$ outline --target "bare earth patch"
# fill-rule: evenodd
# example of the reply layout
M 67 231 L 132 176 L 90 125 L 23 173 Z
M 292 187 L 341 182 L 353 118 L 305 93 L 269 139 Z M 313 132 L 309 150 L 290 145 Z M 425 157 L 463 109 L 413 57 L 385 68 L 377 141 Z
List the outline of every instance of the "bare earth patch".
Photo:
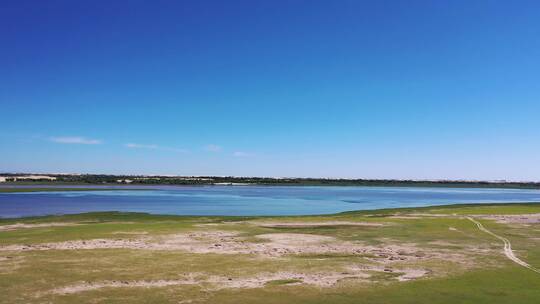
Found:
M 421 269 L 394 269 L 376 266 L 364 266 L 360 267 L 354 266 L 345 271 L 337 272 L 313 273 L 291 272 L 262 273 L 246 277 L 206 276 L 200 273 L 192 273 L 185 275 L 178 279 L 170 280 L 153 280 L 119 281 L 84 282 L 50 290 L 47 294 L 54 294 L 65 295 L 106 288 L 154 288 L 183 285 L 198 285 L 210 290 L 214 290 L 240 288 L 261 288 L 269 283 L 279 281 L 291 281 L 293 282 L 285 285 L 310 285 L 322 288 L 335 286 L 338 282 L 347 279 L 360 280 L 368 283 L 372 272 L 396 273 L 396 281 L 406 281 L 420 278 L 428 274 L 428 271 Z
M 428 243 L 431 245 L 432 245 L 448 247 L 462 246 L 461 244 L 448 242 L 446 241 L 436 240 L 438 241 L 432 241 Z
M 401 270 L 400 272 L 404 273 L 397 278 L 400 281 L 408 281 L 420 278 L 428 274 L 428 271 L 421 269 L 403 269 L 405 270 Z
M 323 222 L 270 222 L 266 223 L 262 222 L 251 222 L 251 223 L 262 227 L 273 228 L 305 228 L 314 227 L 337 226 L 352 226 L 375 227 L 380 227 L 388 225 L 388 223 L 359 222 L 345 221 L 327 221 Z
M 499 223 L 510 224 L 540 224 L 540 212 L 535 214 L 510 215 L 488 215 L 475 216 L 473 217 L 477 217 L 485 219 L 494 220 Z
M 256 237 L 266 242 L 249 242 L 232 232 L 213 231 L 185 234 L 179 234 L 166 237 L 159 243 L 151 244 L 151 247 L 163 249 L 180 250 L 197 253 L 238 254 L 253 254 L 265 257 L 278 257 L 286 255 L 333 254 L 343 254 L 365 256 L 369 259 L 380 262 L 407 261 L 438 257 L 442 254 L 433 251 L 427 252 L 417 247 L 413 244 L 391 244 L 383 246 L 368 246 L 359 242 L 343 241 L 332 237 L 312 234 L 278 233 L 257 235 Z M 450 254 L 445 254 L 444 259 L 450 258 Z
M 0 231 L 9 231 L 21 229 L 36 228 L 52 227 L 71 226 L 75 226 L 80 224 L 74 223 L 51 223 L 33 224 L 15 223 L 17 224 L 1 225 L 0 227 Z
M 120 238 L 114 239 L 103 239 L 79 240 L 53 243 L 31 244 L 21 244 L 0 246 L 0 251 L 58 250 L 120 249 L 155 250 L 175 250 L 203 254 L 207 253 L 222 254 L 251 254 L 263 257 L 274 258 L 289 255 L 306 255 L 337 254 L 356 255 L 377 263 L 386 263 L 416 261 L 430 259 L 450 260 L 463 263 L 466 259 L 463 254 L 447 249 L 419 248 L 415 244 L 395 243 L 390 241 L 378 246 L 366 245 L 360 242 L 343 241 L 329 236 L 306 234 L 284 233 L 264 234 L 256 236 L 262 242 L 251 242 L 240 236 L 236 232 L 218 231 L 200 231 L 196 232 L 169 235 L 158 237 L 150 237 L 144 236 L 133 239 Z
M 124 248 L 131 249 L 146 249 L 148 246 L 146 241 L 142 239 L 133 240 L 125 239 L 94 239 L 90 240 L 81 240 L 52 243 L 13 245 L 9 245 L 0 247 L 0 251 L 16 251 L 39 250 L 68 250 L 101 249 L 120 249 Z
M 334 237 L 318 235 L 307 234 L 287 233 L 272 233 L 270 234 L 265 234 L 257 235 L 258 238 L 268 240 L 275 244 L 279 245 L 288 246 L 293 245 L 295 246 L 300 245 L 300 246 L 316 244 L 317 245 L 324 243 L 334 242 L 337 241 Z

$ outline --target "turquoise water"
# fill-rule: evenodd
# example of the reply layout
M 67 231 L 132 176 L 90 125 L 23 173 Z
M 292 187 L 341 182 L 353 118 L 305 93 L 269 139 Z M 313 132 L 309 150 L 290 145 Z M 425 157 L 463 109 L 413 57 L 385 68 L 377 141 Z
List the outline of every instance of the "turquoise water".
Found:
M 540 202 L 540 190 L 456 188 L 381 187 L 316 187 L 232 186 L 158 186 L 148 188 L 144 191 L 122 188 L 122 190 L 108 191 L 99 190 L 89 191 L 10 193 L 0 194 L 0 217 L 19 217 L 58 214 L 68 214 L 99 211 L 143 212 L 155 214 L 202 215 L 296 215 L 327 214 L 347 211 L 386 208 L 426 206 L 461 203 Z

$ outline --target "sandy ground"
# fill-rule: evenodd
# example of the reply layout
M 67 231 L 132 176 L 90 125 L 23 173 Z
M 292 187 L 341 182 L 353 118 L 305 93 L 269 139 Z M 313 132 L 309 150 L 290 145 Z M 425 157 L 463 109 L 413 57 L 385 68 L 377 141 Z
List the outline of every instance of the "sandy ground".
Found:
M 74 226 L 79 224 L 73 223 L 49 223 L 37 224 L 33 224 L 15 223 L 17 224 L 1 225 L 0 227 L 0 231 L 8 231 L 21 229 L 36 228 L 53 227 L 70 226 Z
M 327 221 L 323 222 L 251 222 L 251 223 L 262 227 L 275 228 L 305 228 L 314 227 L 337 226 L 354 226 L 375 227 L 379 227 L 389 225 L 389 223 L 381 223 L 363 222 L 341 221 Z
M 396 273 L 395 279 L 399 281 L 406 281 L 420 278 L 428 274 L 428 271 L 421 269 L 392 269 L 387 267 L 373 266 L 353 266 L 345 271 L 337 272 L 312 273 L 292 272 L 261 273 L 251 276 L 243 277 L 207 276 L 201 273 L 191 273 L 182 275 L 179 279 L 169 280 L 110 281 L 90 282 L 83 282 L 55 289 L 48 292 L 50 294 L 70 294 L 99 289 L 104 288 L 131 288 L 138 287 L 143 288 L 162 287 L 180 285 L 197 285 L 204 286 L 205 289 L 214 290 L 236 288 L 261 288 L 270 283 L 279 281 L 283 284 L 292 285 L 310 285 L 321 288 L 334 286 L 339 282 L 343 280 L 359 280 L 368 282 L 373 272 Z
M 288 255 L 356 255 L 377 263 L 390 263 L 404 261 L 414 261 L 430 259 L 439 259 L 466 262 L 465 257 L 461 254 L 446 249 L 420 248 L 413 244 L 398 243 L 390 241 L 385 244 L 377 246 L 366 245 L 360 242 L 345 241 L 327 236 L 308 234 L 284 233 L 263 234 L 255 236 L 260 242 L 251 242 L 242 237 L 236 232 L 213 230 L 168 235 L 159 237 L 151 237 L 143 236 L 133 239 L 124 238 L 81 240 L 51 243 L 33 244 L 21 244 L 0 246 L 0 251 L 62 250 L 110 249 L 167 250 L 174 250 L 202 254 L 208 253 L 223 254 L 251 254 L 267 258 L 276 258 Z
M 485 215 L 473 216 L 479 218 L 493 220 L 497 221 L 498 223 L 511 224 L 540 224 L 540 212 L 535 214 L 510 215 Z

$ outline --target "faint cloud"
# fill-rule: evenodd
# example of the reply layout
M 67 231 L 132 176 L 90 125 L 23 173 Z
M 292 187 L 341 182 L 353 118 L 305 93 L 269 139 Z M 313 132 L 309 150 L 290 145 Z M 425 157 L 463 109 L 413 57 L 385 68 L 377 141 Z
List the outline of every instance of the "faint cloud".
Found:
M 213 144 L 209 144 L 204 147 L 205 150 L 211 152 L 220 152 L 222 149 L 222 147 L 218 145 Z
M 49 138 L 49 140 L 56 143 L 67 144 L 76 144 L 93 145 L 100 144 L 104 143 L 100 140 L 96 139 L 89 139 L 84 137 L 74 136 L 68 136 L 66 137 L 53 137 Z
M 146 144 L 130 143 L 126 143 L 124 146 L 128 148 L 135 149 L 146 149 L 155 150 L 170 151 L 184 153 L 188 152 L 187 150 L 178 148 L 169 147 L 161 146 L 153 144 Z
M 253 155 L 250 153 L 239 151 L 235 151 L 233 154 L 233 156 L 238 157 L 249 157 Z
M 156 145 L 150 145 L 140 144 L 132 143 L 128 143 L 124 145 L 128 148 L 133 148 L 150 149 L 156 149 L 159 147 Z

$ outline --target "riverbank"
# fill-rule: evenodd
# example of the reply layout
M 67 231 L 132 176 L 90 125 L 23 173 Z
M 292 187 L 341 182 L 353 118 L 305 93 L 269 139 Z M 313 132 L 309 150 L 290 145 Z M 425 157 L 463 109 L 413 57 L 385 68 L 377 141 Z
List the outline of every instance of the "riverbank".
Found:
M 159 303 L 294 303 L 356 303 L 360 297 L 367 303 L 536 303 L 540 296 L 537 286 L 540 282 L 540 275 L 510 260 L 504 243 L 479 228 L 471 219 L 481 224 L 483 228 L 511 243 L 511 254 L 533 268 L 540 266 L 540 203 L 522 204 L 463 205 L 359 211 L 331 215 L 280 217 L 236 217 L 153 215 L 138 213 L 108 212 L 0 220 L 0 288 L 5 291 L 0 303 L 85 302 L 97 299 L 110 302 Z

